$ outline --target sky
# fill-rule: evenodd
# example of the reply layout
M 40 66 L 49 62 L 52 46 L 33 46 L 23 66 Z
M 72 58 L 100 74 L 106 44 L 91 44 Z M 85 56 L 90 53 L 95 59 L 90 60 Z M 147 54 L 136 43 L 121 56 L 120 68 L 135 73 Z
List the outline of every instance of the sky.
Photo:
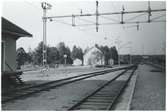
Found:
M 71 18 L 62 18 L 60 19 L 53 19 L 53 21 L 47 21 L 47 45 L 52 46 L 56 46 L 60 42 L 65 42 L 65 46 L 66 45 L 72 49 L 74 45 L 81 47 L 83 49 L 94 46 L 95 44 L 111 46 L 116 46 L 118 49 L 118 45 L 116 41 L 121 41 L 120 44 L 121 48 L 119 50 L 119 54 L 164 54 L 166 50 L 164 50 L 166 42 L 166 23 L 164 22 L 139 24 L 139 30 L 137 30 L 136 24 L 128 24 L 120 25 L 122 24 L 106 25 L 99 25 L 99 32 L 96 32 L 95 25 L 91 26 L 79 26 L 73 27 L 70 25 L 72 20 Z M 37 47 L 38 43 L 43 40 L 43 26 L 42 19 L 43 11 L 41 7 L 41 1 L 24 0 L 20 1 L 4 0 L 2 3 L 2 16 L 24 29 L 33 35 L 32 39 L 28 37 L 23 37 L 17 40 L 17 48 L 22 47 L 27 51 L 28 51 L 30 47 L 33 51 Z M 51 4 L 52 8 L 47 11 L 47 16 L 58 16 L 65 15 L 80 14 L 81 9 L 83 14 L 90 13 L 95 13 L 96 9 L 95 1 L 52 1 L 46 1 Z M 123 5 L 126 11 L 141 10 L 146 10 L 148 5 L 148 1 L 129 2 L 131 1 L 120 1 L 116 2 L 112 1 L 99 1 L 99 13 L 112 12 L 117 12 L 122 10 Z M 99 23 L 120 22 L 120 15 L 115 15 L 111 16 L 99 16 Z M 133 14 L 129 15 L 125 15 L 123 20 L 130 21 L 136 21 L 147 20 L 147 14 L 144 15 L 138 14 L 141 15 L 133 20 L 132 18 L 138 15 L 137 14 Z M 95 22 L 96 18 L 94 17 L 80 17 L 76 19 L 76 25 L 85 24 L 91 24 L 88 22 L 85 20 Z M 159 9 L 166 8 L 165 1 L 151 1 L 151 9 Z M 166 20 L 166 15 L 164 11 L 160 13 L 152 13 L 151 18 L 157 17 L 162 15 L 162 17 L 156 20 Z

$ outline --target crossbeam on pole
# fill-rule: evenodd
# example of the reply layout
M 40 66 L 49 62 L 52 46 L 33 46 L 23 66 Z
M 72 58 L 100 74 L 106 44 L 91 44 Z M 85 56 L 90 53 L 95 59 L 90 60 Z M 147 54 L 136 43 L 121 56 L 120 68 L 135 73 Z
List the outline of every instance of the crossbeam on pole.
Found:
M 128 14 L 139 13 L 148 13 L 148 10 L 138 10 L 136 11 L 124 11 L 124 14 Z M 112 12 L 102 13 L 98 13 L 98 17 L 99 16 L 104 15 L 113 15 L 122 14 L 122 10 L 121 12 Z M 59 18 L 68 18 L 73 16 L 71 15 L 65 15 L 61 16 L 51 16 L 45 17 L 46 19 Z M 92 16 L 96 16 L 97 14 L 95 13 L 89 14 L 91 13 L 87 14 L 74 14 L 75 17 L 79 17 Z M 149 11 L 153 12 L 159 12 L 166 11 L 166 9 L 156 9 L 152 10 Z

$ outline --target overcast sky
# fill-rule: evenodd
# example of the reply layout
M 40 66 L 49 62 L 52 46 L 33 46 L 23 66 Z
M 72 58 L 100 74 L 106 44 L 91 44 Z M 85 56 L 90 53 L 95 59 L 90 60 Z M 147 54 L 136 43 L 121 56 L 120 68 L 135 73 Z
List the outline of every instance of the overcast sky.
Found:
M 136 54 L 164 54 L 165 43 L 166 39 L 166 22 L 159 23 L 155 23 L 139 24 L 139 31 L 135 24 L 119 25 L 121 24 L 113 25 L 99 25 L 99 32 L 95 32 L 95 26 L 73 27 L 64 23 L 71 23 L 71 18 L 64 18 L 62 19 L 57 19 L 52 22 L 48 21 L 47 26 L 47 44 L 50 46 L 56 46 L 60 42 L 66 42 L 64 43 L 71 48 L 75 45 L 79 46 L 84 49 L 87 47 L 91 47 L 95 45 L 95 44 L 112 46 L 117 45 L 115 42 L 118 39 L 122 41 L 121 44 L 126 46 L 120 49 L 120 53 L 123 54 L 131 53 Z M 13 1 L 7 1 L 2 2 L 2 16 L 34 35 L 33 38 L 24 37 L 17 40 L 17 47 L 23 47 L 27 52 L 29 48 L 34 49 L 42 39 L 42 10 L 40 1 L 34 2 L 31 0 Z M 96 8 L 95 7 L 95 1 L 68 1 L 70 2 L 47 1 L 52 5 L 52 9 L 47 12 L 47 16 L 63 15 L 74 14 L 80 14 L 80 10 L 82 9 L 82 13 L 95 13 Z M 110 12 L 121 11 L 122 6 L 123 4 L 126 11 L 138 10 L 142 10 L 147 9 L 147 1 L 137 2 L 128 2 L 99 1 L 99 12 L 101 13 L 106 12 Z M 99 17 L 99 22 L 102 23 L 120 21 L 120 16 L 109 16 Z M 159 2 L 151 1 L 151 8 L 153 9 L 166 8 L 165 2 L 157 1 Z M 80 19 L 84 19 L 95 22 L 95 17 L 85 17 L 76 19 L 76 24 L 90 24 Z M 147 20 L 147 14 L 139 17 L 135 19 L 129 21 L 134 21 Z M 131 15 L 126 15 L 124 19 L 127 20 L 136 16 L 136 14 Z M 153 13 L 152 18 L 166 14 L 164 13 Z M 166 20 L 166 16 L 162 16 L 164 17 L 157 19 L 160 20 Z M 106 19 L 106 17 L 115 20 L 113 21 Z M 132 44 L 127 44 L 125 44 L 130 41 Z M 132 47 L 131 51 L 129 47 Z

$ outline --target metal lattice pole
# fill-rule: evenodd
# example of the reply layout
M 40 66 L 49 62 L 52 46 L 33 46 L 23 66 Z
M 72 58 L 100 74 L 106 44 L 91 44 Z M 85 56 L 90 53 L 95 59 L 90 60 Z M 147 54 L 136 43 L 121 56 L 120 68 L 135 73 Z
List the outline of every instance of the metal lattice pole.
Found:
M 51 5 L 45 2 L 42 2 L 41 7 L 42 5 L 43 11 L 43 19 L 42 17 L 43 21 L 43 66 L 46 67 L 47 63 L 47 41 L 46 36 L 47 36 L 46 32 L 47 28 L 46 29 L 47 25 L 47 20 L 46 15 L 46 11 L 51 8 Z

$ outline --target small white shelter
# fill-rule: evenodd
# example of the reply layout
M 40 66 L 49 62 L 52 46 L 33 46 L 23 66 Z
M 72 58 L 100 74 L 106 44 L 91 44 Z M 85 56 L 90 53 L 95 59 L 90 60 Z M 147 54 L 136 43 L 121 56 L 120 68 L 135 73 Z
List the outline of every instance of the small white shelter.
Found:
M 76 59 L 73 61 L 73 65 L 76 66 L 81 66 L 82 64 L 82 60 L 78 59 Z

